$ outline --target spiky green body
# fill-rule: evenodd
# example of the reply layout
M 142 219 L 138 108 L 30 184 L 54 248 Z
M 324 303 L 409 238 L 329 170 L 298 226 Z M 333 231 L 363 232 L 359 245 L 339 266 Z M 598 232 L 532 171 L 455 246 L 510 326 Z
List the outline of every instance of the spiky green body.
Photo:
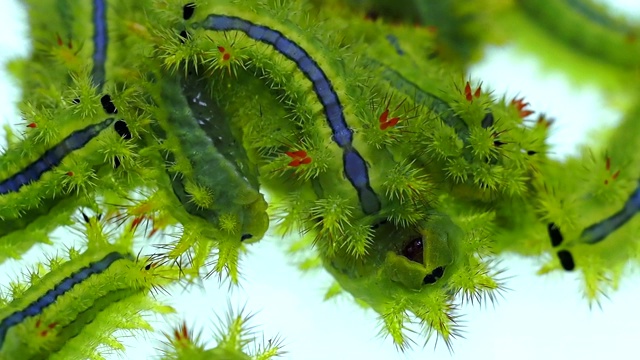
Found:
M 480 8 L 456 1 L 412 2 L 413 7 L 402 8 L 401 2 L 387 7 L 390 16 L 440 26 L 437 35 L 429 29 L 365 18 L 362 10 L 333 1 L 195 1 L 195 13 L 184 20 L 184 0 L 109 1 L 107 16 L 109 39 L 104 88 L 92 83 L 90 6 L 51 1 L 25 1 L 33 6 L 30 19 L 33 41 L 38 44 L 30 58 L 13 64 L 25 90 L 21 110 L 29 127 L 23 140 L 12 142 L 0 159 L 0 180 L 12 176 L 73 131 L 106 118 L 100 98 L 108 93 L 131 134 L 128 140 L 109 128 L 34 182 L 0 197 L 0 257 L 19 257 L 36 241 L 47 242 L 50 230 L 70 222 L 75 211 L 86 206 L 105 213 L 120 212 L 132 232 L 140 221 L 152 219 L 154 232 L 176 224 L 182 229 L 176 242 L 162 248 L 170 261 L 191 260 L 183 273 L 192 278 L 216 255 L 212 272 L 238 280 L 237 261 L 245 245 L 261 239 L 269 227 L 268 210 L 272 215 L 271 228 L 294 237 L 294 248 L 314 248 L 315 256 L 345 290 L 380 314 L 384 331 L 401 349 L 408 345 L 406 327 L 416 321 L 427 335 L 435 331 L 447 344 L 458 334 L 455 311 L 464 300 L 493 296 L 503 288 L 494 255 L 512 251 L 533 257 L 569 248 L 585 277 L 590 300 L 604 284 L 602 274 L 619 275 L 624 263 L 634 258 L 636 218 L 601 243 L 588 246 L 580 237 L 583 230 L 619 209 L 637 184 L 638 172 L 633 120 L 626 120 L 609 145 L 609 163 L 630 168 L 614 178 L 598 153 L 561 162 L 547 157 L 548 122 L 530 120 L 519 104 L 492 95 L 484 86 L 469 83 L 460 67 L 476 56 L 478 42 L 492 35 L 469 36 L 493 7 Z M 548 223 L 557 223 L 566 240 L 553 249 L 547 234 Z M 101 311 L 133 294 L 116 292 L 99 307 Z M 616 54 L 614 64 L 626 66 L 634 61 L 629 54 Z M 72 37 L 72 46 L 57 43 L 56 32 Z M 542 270 L 561 268 L 555 256 Z M 43 16 L 40 9 L 48 9 L 54 17 Z M 608 46 L 617 43 L 605 37 Z M 269 205 L 262 193 L 270 194 Z

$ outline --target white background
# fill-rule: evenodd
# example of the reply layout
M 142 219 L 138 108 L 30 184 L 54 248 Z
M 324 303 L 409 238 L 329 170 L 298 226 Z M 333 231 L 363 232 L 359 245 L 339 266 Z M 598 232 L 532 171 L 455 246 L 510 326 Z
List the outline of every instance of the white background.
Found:
M 619 290 L 602 301 L 601 308 L 590 309 L 581 295 L 579 280 L 572 274 L 556 273 L 541 277 L 534 275 L 540 264 L 539 260 L 505 256 L 503 265 L 509 269 L 508 291 L 496 306 L 463 308 L 466 339 L 455 340 L 453 355 L 441 344 L 434 350 L 431 344 L 425 348 L 418 347 L 403 354 L 397 352 L 391 342 L 377 337 L 378 323 L 374 312 L 362 310 L 346 297 L 322 303 L 322 296 L 331 279 L 324 273 L 302 274 L 289 264 L 282 251 L 282 241 L 277 238 L 266 238 L 251 247 L 251 254 L 242 261 L 243 280 L 240 288 L 233 289 L 230 297 L 227 285 L 221 285 L 215 280 L 205 282 L 203 289 L 193 287 L 187 292 L 177 289 L 169 301 L 189 324 L 203 330 L 205 339 L 214 326 L 216 315 L 224 316 L 229 302 L 236 308 L 246 305 L 247 309 L 258 313 L 251 322 L 264 332 L 265 340 L 281 334 L 285 340 L 288 359 L 567 359 L 640 358 L 637 343 L 640 339 L 639 287 L 632 276 L 626 277 Z M 616 121 L 621 115 L 606 107 L 603 95 L 595 89 L 575 89 L 561 74 L 542 72 L 536 60 L 507 49 L 489 49 L 486 60 L 472 69 L 471 74 L 500 93 L 505 92 L 511 97 L 524 94 L 535 110 L 549 114 L 557 119 L 552 141 L 558 155 L 572 153 L 577 143 L 584 140 L 586 135 Z M 0 5 L 0 61 L 26 53 L 28 44 L 25 34 L 25 16 L 14 0 L 1 0 Z M 0 122 L 14 124 L 20 120 L 14 106 L 20 95 L 6 73 L 0 71 Z M 157 358 L 160 335 L 155 334 L 124 340 L 130 349 L 123 358 L 132 359 Z M 11 261 L 0 266 L 0 284 L 5 284 L 18 273 L 24 264 Z M 640 16 L 640 3 L 610 0 L 615 6 Z M 42 259 L 42 253 L 54 253 L 53 247 L 38 247 L 30 252 L 26 260 Z M 56 243 L 73 242 L 71 235 L 59 231 Z M 161 329 L 167 329 L 167 322 L 160 319 L 153 322 Z M 178 318 L 169 321 L 174 325 Z

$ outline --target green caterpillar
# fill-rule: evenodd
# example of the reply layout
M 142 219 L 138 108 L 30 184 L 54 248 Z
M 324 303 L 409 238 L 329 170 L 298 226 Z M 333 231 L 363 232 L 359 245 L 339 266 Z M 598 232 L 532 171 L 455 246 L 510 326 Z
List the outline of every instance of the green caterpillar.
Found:
M 178 224 L 177 240 L 160 248 L 166 261 L 190 260 L 182 272 L 192 280 L 203 270 L 239 281 L 238 261 L 247 244 L 261 239 L 269 227 L 290 235 L 299 232 L 291 248 L 314 249 L 314 257 L 346 291 L 378 313 L 385 333 L 402 350 L 412 341 L 408 329 L 415 323 L 425 335 L 435 333 L 449 346 L 460 330 L 454 312 L 467 299 L 491 298 L 505 287 L 493 256 L 508 251 L 533 256 L 549 253 L 557 255 L 541 270 L 576 269 L 584 272 L 589 298 L 594 300 L 603 285 L 602 273 L 617 272 L 630 257 L 635 217 L 629 216 L 629 226 L 607 228 L 605 240 L 592 245 L 579 236 L 617 212 L 635 189 L 636 170 L 626 171 L 609 182 L 584 180 L 593 173 L 610 171 L 611 165 L 624 163 L 623 147 L 611 143 L 612 154 L 604 167 L 600 156 L 594 162 L 587 155 L 561 163 L 547 157 L 548 121 L 531 119 L 522 99 L 498 99 L 483 86 L 467 79 L 459 68 L 477 53 L 473 44 L 447 54 L 437 51 L 459 35 L 416 32 L 412 26 L 363 16 L 361 11 L 336 4 L 269 1 L 205 1 L 151 0 L 136 2 L 114 0 L 94 13 L 85 4 L 76 8 L 64 1 L 45 2 L 55 16 L 54 22 L 31 10 L 33 40 L 43 44 L 22 66 L 31 70 L 21 76 L 26 95 L 21 107 L 30 128 L 24 140 L 13 143 L 2 156 L 0 210 L 3 221 L 0 242 L 17 258 L 37 240 L 46 241 L 50 230 L 68 221 L 80 206 L 111 213 L 132 231 L 147 220 L 151 235 Z M 105 130 L 48 165 L 47 151 L 63 145 L 88 123 L 98 123 L 103 112 L 119 120 L 116 131 Z M 94 43 L 75 52 L 50 35 L 58 30 L 70 37 L 94 34 L 75 41 Z M 432 7 L 415 4 L 424 18 L 438 14 Z M 19 180 L 44 163 L 44 173 Z M 25 315 L 8 315 L 11 322 L 31 321 Z M 631 119 L 622 127 L 633 134 Z M 446 6 L 466 9 L 454 0 Z M 269 191 L 269 207 L 262 192 Z M 72 32 L 62 26 L 73 22 Z M 566 180 L 565 172 L 578 175 Z M 90 264 L 102 264 L 102 256 Z
M 149 294 L 153 288 L 165 286 L 177 279 L 177 272 L 150 259 L 140 262 L 130 254 L 131 237 L 124 233 L 114 246 L 108 242 L 98 220 L 86 217 L 88 248 L 83 254 L 72 248 L 69 252 L 69 259 L 51 258 L 48 265 L 37 264 L 27 280 L 29 284 L 13 283 L 12 300 L 0 308 L 0 358 L 5 359 L 23 358 L 28 359 L 63 359 L 95 356 L 104 351 L 99 349 L 100 345 L 115 346 L 111 338 L 113 332 L 119 328 L 150 330 L 150 326 L 140 316 L 141 311 L 152 311 L 162 313 L 172 312 L 170 308 L 150 299 Z

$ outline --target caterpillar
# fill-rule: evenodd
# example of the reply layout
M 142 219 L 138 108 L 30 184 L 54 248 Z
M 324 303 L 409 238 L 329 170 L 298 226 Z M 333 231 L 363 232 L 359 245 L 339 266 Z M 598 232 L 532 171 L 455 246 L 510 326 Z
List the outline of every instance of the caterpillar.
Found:
M 376 311 L 385 334 L 402 350 L 410 344 L 410 323 L 419 323 L 424 334 L 435 332 L 449 346 L 460 330 L 454 313 L 462 302 L 480 298 L 493 299 L 504 287 L 493 254 L 511 251 L 531 256 L 555 252 L 557 256 L 544 270 L 564 269 L 590 269 L 588 259 L 631 238 L 632 226 L 618 227 L 607 240 L 581 247 L 580 234 L 612 230 L 610 213 L 629 197 L 631 173 L 619 177 L 607 172 L 609 184 L 565 178 L 567 172 L 580 174 L 597 169 L 584 157 L 561 163 L 546 157 L 549 122 L 543 116 L 533 120 L 524 100 L 499 98 L 458 69 L 475 55 L 475 46 L 451 50 L 446 44 L 469 29 L 417 29 L 404 23 L 390 24 L 363 16 L 363 12 L 331 2 L 308 3 L 209 1 L 152 0 L 128 4 L 114 0 L 107 20 L 105 2 L 93 1 L 93 15 L 66 21 L 93 21 L 94 53 L 69 54 L 70 46 L 57 50 L 66 57 L 47 57 L 37 50 L 27 63 L 36 70 L 23 76 L 25 89 L 46 89 L 50 83 L 56 90 L 26 91 L 22 107 L 27 123 L 38 123 L 3 155 L 2 173 L 19 174 L 21 150 L 36 144 L 27 159 L 61 138 L 45 134 L 60 123 L 67 134 L 103 110 L 111 117 L 115 132 L 85 144 L 59 162 L 88 162 L 86 174 L 100 173 L 100 180 L 91 178 L 81 188 L 55 182 L 47 173 L 17 191 L 0 196 L 0 216 L 8 215 L 0 232 L 5 245 L 19 255 L 39 225 L 64 223 L 79 206 L 120 212 L 116 221 L 134 229 L 145 221 L 155 230 L 180 225 L 175 243 L 160 246 L 166 259 L 191 258 L 190 276 L 210 264 L 218 274 L 239 281 L 238 261 L 247 244 L 261 239 L 269 227 L 269 211 L 274 229 L 284 233 L 300 232 L 292 248 L 314 249 L 312 263 L 324 267 L 343 289 Z M 33 29 L 41 29 L 35 40 L 56 47 L 48 24 L 32 10 Z M 437 5 L 411 2 L 424 25 L 437 14 Z M 606 256 L 602 269 L 616 268 L 634 243 L 630 241 L 613 256 Z M 473 9 L 454 1 L 441 4 L 445 9 Z M 80 192 L 53 199 L 53 194 L 69 188 Z M 584 205 L 578 218 L 566 204 Z M 395 4 L 398 19 L 412 16 Z M 107 271 L 131 260 L 121 259 L 112 263 Z M 90 276 L 69 291 L 82 286 L 102 273 Z M 7 331 L 7 339 L 17 332 L 18 324 Z M 269 205 L 260 189 L 270 190 Z M 616 154 L 611 160 L 618 165 L 623 159 Z M 96 319 L 107 311 L 89 312 Z M 612 169 L 599 163 L 601 174 Z M 95 306 L 106 310 L 108 300 Z
M 109 118 L 97 124 L 90 125 L 81 130 L 77 130 L 68 136 L 58 144 L 46 152 L 38 159 L 30 164 L 20 172 L 1 182 L 0 185 L 0 195 L 19 191 L 21 187 L 27 185 L 32 182 L 38 181 L 43 174 L 59 164 L 67 155 L 73 151 L 81 148 L 114 122 L 114 118 Z
M 380 210 L 380 203 L 369 183 L 367 167 L 363 158 L 353 146 L 353 132 L 347 125 L 338 95 L 324 72 L 304 49 L 278 31 L 264 26 L 254 24 L 238 17 L 211 14 L 198 25 L 206 29 L 220 31 L 238 30 L 244 32 L 252 39 L 269 44 L 286 57 L 296 63 L 299 69 L 312 83 L 315 92 L 324 109 L 325 115 L 332 132 L 333 139 L 343 150 L 343 167 L 347 178 L 357 191 L 363 211 L 367 214 L 374 214 Z
M 22 322 L 27 318 L 36 316 L 41 314 L 44 309 L 56 302 L 57 298 L 63 295 L 74 287 L 93 275 L 100 274 L 106 270 L 116 261 L 125 258 L 125 255 L 117 252 L 110 252 L 101 259 L 92 263 L 85 267 L 78 270 L 65 278 L 52 289 L 49 290 L 33 302 L 27 305 L 24 309 L 16 311 L 3 319 L 0 323 L 0 348 L 2 348 L 7 332 L 14 326 Z
M 65 262 L 61 261 L 46 274 L 35 276 L 30 280 L 31 284 L 22 294 L 14 293 L 13 300 L 0 311 L 0 358 L 9 359 L 19 356 L 26 358 L 67 358 L 81 346 L 86 357 L 95 355 L 99 344 L 105 341 L 115 329 L 125 327 L 141 328 L 135 322 L 141 321 L 140 316 L 134 314 L 144 310 L 171 311 L 146 297 L 153 287 L 162 286 L 173 281 L 175 272 L 149 259 L 146 264 L 138 262 L 126 249 L 121 241 L 119 247 L 105 243 L 100 246 L 96 242 L 86 251 Z M 104 318 L 105 313 L 111 314 L 112 324 L 93 324 L 98 317 Z M 130 318 L 114 316 L 128 314 Z
M 494 24 L 500 29 L 511 29 L 514 33 L 508 38 L 520 49 L 534 52 L 542 46 L 553 49 L 553 57 L 546 57 L 538 53 L 538 57 L 546 67 L 553 69 L 561 67 L 563 71 L 580 84 L 594 84 L 620 96 L 628 95 L 626 91 L 626 81 L 629 71 L 636 71 L 638 64 L 636 59 L 640 47 L 637 42 L 638 26 L 631 20 L 612 14 L 606 7 L 591 0 L 576 0 L 539 2 L 523 0 L 501 9 Z M 590 76 L 583 76 L 588 72 Z
M 195 334 L 193 330 L 189 328 L 185 322 L 174 328 L 172 333 L 165 333 L 164 346 L 161 350 L 163 354 L 162 359 L 209 359 L 214 358 L 237 359 L 263 359 L 267 360 L 281 357 L 285 354 L 283 341 L 280 336 L 264 341 L 264 334 L 262 344 L 258 343 L 257 334 L 253 327 L 248 326 L 253 315 L 244 313 L 244 308 L 240 311 L 235 311 L 230 308 L 224 319 L 217 315 L 218 324 L 214 335 L 217 345 L 213 347 L 207 347 L 202 340 L 200 334 Z

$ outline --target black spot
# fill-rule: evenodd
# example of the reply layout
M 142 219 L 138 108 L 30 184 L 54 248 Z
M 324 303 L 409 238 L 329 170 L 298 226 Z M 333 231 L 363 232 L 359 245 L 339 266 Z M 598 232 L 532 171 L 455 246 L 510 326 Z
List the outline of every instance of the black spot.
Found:
M 111 99 L 110 95 L 106 94 L 101 99 L 101 104 L 104 110 L 107 114 L 117 114 L 118 111 L 116 107 L 113 103 Z
M 533 150 L 528 150 L 527 153 L 527 155 L 531 156 L 537 154 L 537 152 Z
M 423 264 L 423 241 L 421 237 L 413 239 L 406 244 L 401 254 L 410 260 L 418 263 Z
M 493 126 L 494 122 L 494 117 L 492 113 L 491 112 L 487 112 L 481 122 L 481 126 L 485 129 L 490 127 Z
M 374 230 L 387 223 L 389 221 L 386 219 L 384 219 L 376 223 L 371 226 L 371 229 Z
M 132 135 L 126 123 L 127 122 L 121 121 L 123 120 L 119 120 L 115 122 L 114 127 L 115 131 L 124 139 L 129 141 L 132 137 Z
M 147 264 L 145 267 L 145 271 L 146 269 L 147 271 L 151 269 L 151 264 Z
M 423 284 L 427 285 L 432 284 L 434 284 L 438 279 L 433 274 L 426 275 L 423 280 Z
M 241 237 L 241 241 L 243 241 L 251 238 L 254 236 L 251 234 L 243 234 Z
M 445 267 L 439 266 L 432 271 L 432 275 L 434 275 L 437 279 L 441 278 L 444 274 L 444 268 Z
M 83 212 L 81 212 L 82 215 L 85 222 L 88 223 L 89 223 L 90 220 L 88 216 Z
M 193 3 L 189 3 L 183 6 L 183 19 L 185 20 L 189 20 L 193 15 L 195 11 L 196 7 L 197 6 Z
M 435 283 L 438 280 L 444 275 L 444 271 L 445 271 L 444 267 L 440 266 L 436 268 L 432 271 L 432 272 L 424 277 L 423 282 L 426 285 Z
M 80 99 L 78 98 L 74 98 L 72 101 L 73 104 L 78 104 L 80 103 Z
M 567 250 L 561 250 L 557 252 L 557 255 L 564 270 L 569 271 L 571 271 L 575 269 L 575 263 L 572 254 Z
M 559 229 L 555 224 L 556 223 L 550 222 L 547 227 L 552 246 L 555 247 L 559 246 L 563 241 L 563 237 Z
M 499 147 L 505 144 L 506 144 L 506 143 L 499 140 L 495 140 L 494 142 L 494 146 Z
M 180 35 L 180 40 L 184 45 L 185 41 L 186 41 L 190 39 L 190 35 L 186 30 L 182 30 L 179 35 Z
M 114 169 L 117 169 L 121 164 L 120 158 L 117 156 L 115 156 L 114 159 Z

